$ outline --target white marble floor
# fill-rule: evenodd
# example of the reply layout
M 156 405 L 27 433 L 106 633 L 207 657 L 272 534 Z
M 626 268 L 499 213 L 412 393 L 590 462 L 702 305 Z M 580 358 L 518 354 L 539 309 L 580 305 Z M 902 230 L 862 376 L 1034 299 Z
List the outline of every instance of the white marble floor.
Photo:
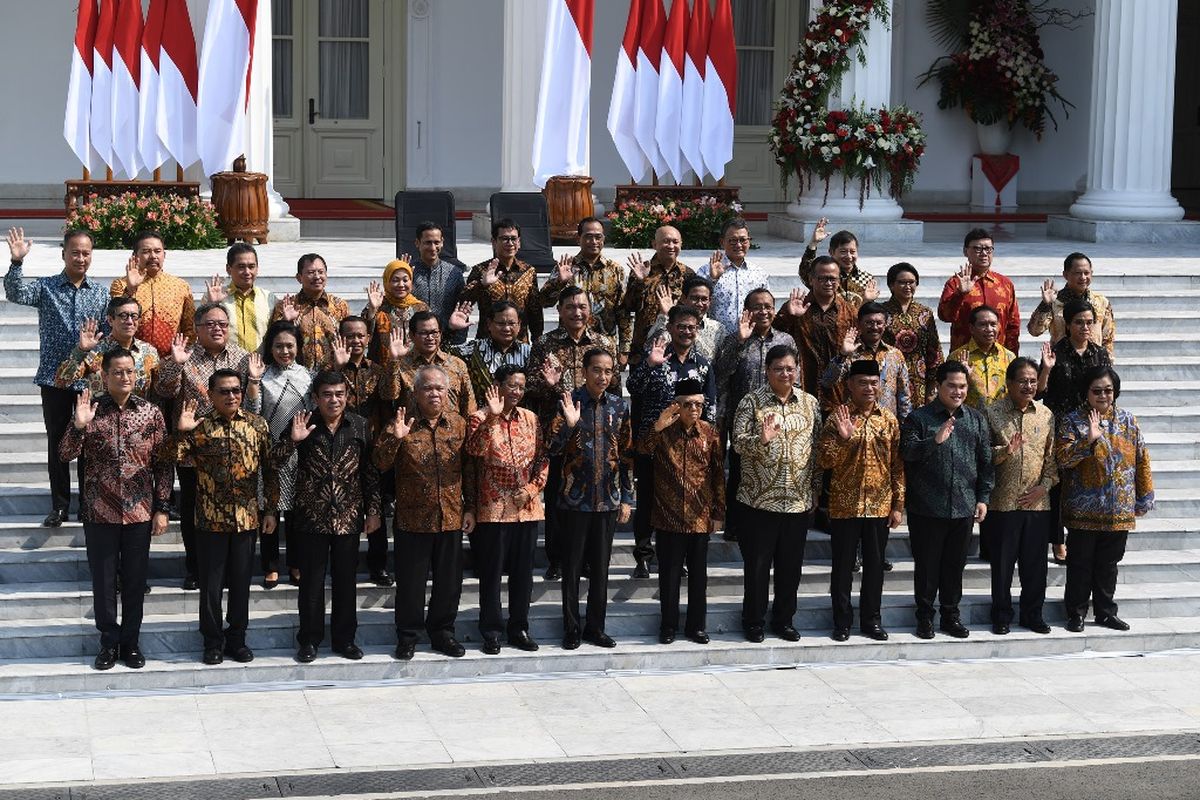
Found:
M 1004 661 L 863 664 L 778 670 L 732 670 L 667 674 L 592 674 L 541 679 L 210 692 L 168 692 L 152 695 L 18 700 L 0 703 L 0 785 L 329 769 L 372 769 L 424 765 L 708 752 L 1122 732 L 1200 730 L 1200 651 L 1180 651 L 1150 655 L 1091 656 Z

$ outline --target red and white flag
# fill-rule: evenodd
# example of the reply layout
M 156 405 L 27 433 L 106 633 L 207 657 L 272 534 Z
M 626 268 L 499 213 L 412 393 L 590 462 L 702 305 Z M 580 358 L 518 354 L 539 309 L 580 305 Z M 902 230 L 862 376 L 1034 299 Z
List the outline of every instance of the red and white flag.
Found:
M 246 116 L 251 62 L 258 3 L 254 0 L 210 0 L 199 64 L 197 115 L 197 147 L 205 174 L 209 175 L 231 169 L 233 160 L 248 150 Z
M 704 100 L 701 149 L 707 171 L 717 180 L 723 178 L 726 165 L 733 159 L 734 111 L 736 104 L 737 64 L 731 5 L 730 0 L 717 0 L 709 40 L 704 85 Z
M 701 150 L 701 136 L 705 71 L 711 23 L 709 0 L 695 0 L 687 35 L 686 54 L 684 69 L 679 147 L 688 165 L 697 178 L 702 178 L 706 171 Z
M 93 51 L 98 18 L 95 0 L 80 0 L 71 63 L 67 101 L 64 118 L 64 136 L 72 150 L 85 168 L 91 169 L 96 162 L 95 155 L 91 147 L 89 126 L 93 71 Z
M 634 183 L 644 179 L 648 163 L 637 142 L 635 118 L 636 100 L 636 71 L 641 9 L 641 0 L 631 0 L 627 22 L 621 46 L 618 53 L 613 90 L 607 122 L 607 127 L 619 153 Z
M 159 56 L 157 114 L 156 127 L 159 138 L 176 162 L 183 167 L 191 166 L 198 158 L 196 141 L 198 74 L 195 40 L 186 0 L 165 0 L 164 19 Z
M 112 145 L 114 174 L 130 179 L 136 178 L 142 166 L 138 137 L 140 56 L 143 20 L 140 0 L 119 0 L 113 39 L 112 70 Z
M 90 107 L 89 127 L 91 144 L 101 163 L 111 167 L 113 163 L 112 146 L 112 74 L 113 36 L 116 19 L 116 8 L 118 0 L 100 0 L 96 31 L 93 47 L 93 74 Z
M 165 0 L 150 0 L 141 40 L 140 63 L 140 86 L 138 116 L 138 143 L 142 161 L 145 168 L 152 171 L 158 168 L 165 162 L 169 155 L 158 133 L 159 71 L 160 51 L 165 15 Z
M 548 179 L 556 175 L 587 175 L 589 168 L 589 118 L 591 53 L 593 33 L 594 0 L 548 0 L 547 29 L 533 146 L 533 173 L 535 186 L 544 187 Z
M 662 0 L 642 0 L 636 72 L 635 134 L 640 148 L 654 170 L 661 176 L 668 171 L 658 148 L 655 136 L 657 117 L 657 103 L 659 84 L 658 66 L 660 61 L 665 28 L 665 16 Z
M 682 182 L 683 168 L 679 142 L 682 117 L 683 83 L 686 35 L 689 24 L 687 0 L 673 0 L 665 28 L 659 64 L 659 77 L 655 134 L 655 140 L 664 162 L 674 177 L 676 183 Z

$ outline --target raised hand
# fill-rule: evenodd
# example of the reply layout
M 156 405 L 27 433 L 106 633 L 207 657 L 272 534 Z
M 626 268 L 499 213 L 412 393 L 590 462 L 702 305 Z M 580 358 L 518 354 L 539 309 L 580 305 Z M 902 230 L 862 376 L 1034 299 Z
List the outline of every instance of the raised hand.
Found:
M 722 251 L 718 250 L 713 252 L 709 259 L 709 277 L 714 283 L 719 280 L 725 270 L 724 255 Z
M 9 229 L 7 236 L 8 244 L 12 261 L 23 261 L 30 251 L 32 243 L 24 238 L 23 228 L 18 227 L 14 227 Z
M 90 389 L 84 389 L 82 393 L 77 396 L 76 400 L 73 423 L 75 428 L 81 431 L 85 430 L 95 416 L 95 406 L 92 402 Z
M 339 334 L 333 337 L 331 343 L 331 353 L 334 366 L 340 369 L 346 366 L 350 359 L 350 348 L 345 338 Z
M 864 302 L 872 302 L 878 299 L 879 295 L 879 290 L 877 280 L 873 277 L 871 277 L 864 287 L 863 294 Z
M 389 350 L 393 360 L 400 360 L 412 350 L 412 345 L 409 340 L 407 331 L 402 327 L 392 328 L 389 337 Z
M 247 366 L 247 374 L 250 379 L 255 381 L 260 380 L 265 372 L 266 366 L 262 357 L 259 353 L 255 352 L 249 355 Z
M 499 279 L 497 272 L 499 266 L 499 262 L 497 258 L 492 258 L 486 265 L 482 274 L 482 282 L 485 287 L 495 284 Z
M 1041 289 L 1042 302 L 1050 306 L 1056 297 L 1056 292 L 1054 282 L 1052 279 L 1048 279 L 1043 282 Z
M 753 330 L 752 313 L 747 310 L 743 310 L 739 317 L 737 334 L 740 341 L 746 341 L 752 334 Z
M 650 268 L 649 263 L 643 260 L 640 252 L 633 252 L 627 259 L 627 264 L 633 277 L 635 277 L 639 280 L 645 280 L 649 274 Z
M 768 444 L 779 435 L 782 429 L 782 424 L 776 412 L 767 412 L 763 417 L 761 435 L 761 440 L 763 444 Z
M 489 416 L 493 417 L 497 417 L 502 414 L 504 407 L 504 402 L 497 385 L 493 384 L 487 390 L 485 394 L 486 408 Z
M 852 356 L 857 349 L 859 338 L 859 333 L 856 328 L 852 328 L 847 331 L 840 345 L 840 353 L 844 356 Z
M 292 419 L 290 431 L 290 437 L 293 443 L 298 443 L 307 439 L 311 432 L 317 428 L 315 424 L 310 425 L 311 412 L 301 410 L 296 412 Z
M 395 438 L 402 439 L 409 433 L 415 420 L 406 416 L 404 407 L 396 410 L 394 419 L 390 427 Z
M 569 428 L 573 428 L 578 424 L 581 414 L 581 404 L 577 401 L 573 401 L 569 396 L 564 396 L 560 401 L 560 406 L 566 423 Z
M 87 318 L 81 327 L 79 335 L 78 346 L 81 351 L 88 352 L 94 349 L 99 343 L 103 337 L 99 330 L 98 321 L 92 318 Z
M 385 297 L 384 289 L 378 281 L 372 280 L 366 288 L 368 313 L 372 314 L 382 307 Z
M 222 278 L 219 274 L 213 276 L 211 279 L 205 282 L 206 291 L 205 296 L 207 302 L 216 303 L 220 303 L 227 299 L 228 294 Z
M 282 315 L 284 319 L 290 322 L 294 322 L 300 317 L 300 312 L 295 303 L 295 299 L 293 295 L 289 294 L 282 299 Z
M 460 330 L 466 330 L 471 325 L 471 311 L 472 303 L 465 301 L 457 304 L 448 321 L 448 328 L 455 331 Z
M 570 283 L 574 276 L 573 257 L 565 253 L 558 259 L 556 271 L 556 276 L 558 280 L 564 283 Z
M 828 236 L 827 231 L 828 219 L 822 216 L 818 221 L 814 229 L 810 239 L 809 246 L 814 248 Z
M 790 315 L 794 317 L 799 317 L 806 313 L 809 308 L 811 303 L 808 299 L 808 293 L 803 291 L 798 287 L 792 289 L 785 307 Z
M 969 264 L 963 266 L 956 275 L 958 291 L 963 294 L 969 293 L 974 287 L 976 280 L 972 274 Z
M 652 344 L 646 356 L 646 361 L 652 367 L 657 367 L 665 363 L 666 357 L 665 349 L 666 349 L 666 338 L 657 338 Z
M 661 432 L 675 422 L 679 417 L 680 410 L 678 402 L 671 402 L 660 414 L 653 427 L 655 431 Z
M 1089 443 L 1094 443 L 1102 437 L 1103 433 L 1101 423 L 1101 418 L 1099 412 L 1095 409 L 1091 409 L 1088 416 L 1088 439 Z
M 674 304 L 669 287 L 664 284 L 660 284 L 655 291 L 655 295 L 661 314 L 668 315 Z
M 192 352 L 192 348 L 188 343 L 187 336 L 181 333 L 177 333 L 172 339 L 171 354 L 172 359 L 176 364 L 181 365 L 187 362 L 190 357 Z
M 1054 368 L 1057 357 L 1051 344 L 1047 342 L 1042 344 L 1042 369 L 1048 371 Z
M 839 437 L 844 440 L 849 440 L 853 435 L 855 428 L 847 405 L 843 404 L 838 406 L 833 413 L 834 423 Z
M 145 276 L 138 264 L 136 255 L 131 255 L 127 261 L 126 270 L 126 277 L 127 287 L 130 291 L 134 290 L 143 283 Z
M 548 386 L 553 387 L 558 386 L 562 376 L 562 370 L 560 366 L 548 360 L 542 366 L 542 376 Z
M 199 425 L 196 415 L 198 408 L 197 402 L 193 400 L 185 400 L 182 406 L 176 427 L 178 432 L 187 433 L 192 431 Z
M 1006 449 L 1009 455 L 1014 455 L 1019 452 L 1024 441 L 1022 432 L 1018 431 L 1010 438 Z
M 953 432 L 955 425 L 955 419 L 952 415 L 942 424 L 935 435 L 935 443 L 940 445 L 944 443 Z

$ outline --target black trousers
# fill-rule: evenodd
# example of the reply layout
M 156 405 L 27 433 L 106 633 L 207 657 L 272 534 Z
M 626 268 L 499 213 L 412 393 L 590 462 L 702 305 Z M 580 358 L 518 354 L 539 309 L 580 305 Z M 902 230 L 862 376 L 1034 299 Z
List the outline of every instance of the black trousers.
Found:
M 745 513 L 745 507 L 737 498 L 737 493 L 740 487 L 741 477 L 741 457 L 731 446 L 727 446 L 728 464 L 725 495 L 726 499 L 726 518 L 724 522 L 724 533 L 737 537 L 742 526 Z
M 197 531 L 195 539 L 200 597 L 199 610 L 199 623 L 205 649 L 222 648 L 234 649 L 245 645 L 249 616 L 249 601 L 255 531 L 228 533 Z M 222 589 L 228 587 L 227 629 L 222 630 Z
M 532 589 L 533 558 L 537 532 L 537 522 L 513 522 L 509 523 L 479 523 L 469 536 L 475 573 L 479 581 L 480 605 L 479 630 L 483 637 L 498 637 L 506 630 L 509 637 L 528 631 L 528 620 Z M 507 567 L 509 572 L 508 585 L 508 623 L 505 629 L 501 604 L 501 586 L 503 573 Z
M 991 621 L 997 624 L 1010 624 L 1014 617 L 1011 589 L 1014 567 L 1019 569 L 1021 588 L 1019 603 L 1019 619 L 1022 624 L 1042 621 L 1047 581 L 1047 546 L 1051 520 L 1051 511 L 1018 511 L 990 512 L 986 518 L 991 556 L 991 594 L 992 598 Z
M 706 629 L 707 553 L 710 535 L 705 533 L 675 532 L 656 530 L 656 540 L 659 569 L 659 583 L 661 618 L 660 629 L 675 632 L 679 626 L 682 568 L 686 562 L 688 570 L 688 593 L 685 629 L 688 634 Z
M 418 639 L 420 630 L 424 629 L 433 642 L 454 636 L 463 582 L 462 539 L 461 529 L 437 533 L 418 533 L 399 531 L 395 534 L 396 585 L 395 622 L 399 643 L 414 643 Z M 426 612 L 426 578 L 432 567 L 432 587 Z
M 296 526 L 291 511 L 279 511 L 278 522 L 275 532 L 269 535 L 265 534 L 260 535 L 260 565 L 264 574 L 279 572 L 281 540 L 286 539 L 285 560 L 288 569 L 299 569 L 303 574 L 303 565 L 306 561 L 302 548 L 309 538 L 307 534 L 298 533 L 293 530 Z
M 331 534 L 309 533 L 302 534 L 293 526 L 293 540 L 305 536 L 302 552 L 305 560 L 302 565 L 298 599 L 299 621 L 298 643 L 319 647 L 324 638 L 325 600 L 325 580 L 327 569 L 331 579 L 331 641 L 334 648 L 339 649 L 354 643 L 357 626 L 357 583 L 356 576 L 360 535 L 354 534 Z
M 387 521 L 383 520 L 379 528 L 374 532 L 365 536 L 368 544 L 366 556 L 366 566 L 369 574 L 376 574 L 387 570 L 387 560 L 389 547 Z
M 812 512 L 792 513 L 775 512 L 746 507 L 745 524 L 737 539 L 744 561 L 744 594 L 742 620 L 744 629 L 764 627 L 771 587 L 771 571 L 774 566 L 774 598 L 771 607 L 771 627 L 776 629 L 792 624 L 797 606 L 797 594 L 802 572 L 804 553 Z
M 70 465 L 59 458 L 59 444 L 68 427 L 72 424 L 74 409 L 78 393 L 72 390 L 40 386 L 42 413 L 47 436 L 47 465 L 53 510 L 69 510 L 71 494 Z M 85 459 L 82 453 L 77 460 L 77 482 L 82 492 Z
M 1114 596 L 1118 574 L 1118 565 L 1124 556 L 1128 535 L 1128 531 L 1097 531 L 1078 529 L 1069 529 L 1067 535 L 1067 571 L 1064 598 L 1067 616 L 1087 617 L 1090 596 L 1096 618 L 1116 616 L 1118 609 Z
M 144 593 L 148 567 L 151 532 L 151 521 L 141 523 L 115 524 L 84 523 L 86 550 L 91 575 L 95 621 L 104 648 L 128 648 L 137 646 L 143 617 Z M 116 581 L 121 575 L 121 623 L 117 621 Z
M 881 624 L 881 603 L 884 578 L 883 562 L 889 532 L 886 518 L 867 518 L 831 519 L 831 532 L 832 566 L 830 588 L 834 627 L 848 629 L 854 620 L 851 599 L 853 572 L 860 541 L 862 550 L 862 573 L 859 597 L 859 610 L 860 628 Z
M 1054 545 L 1060 545 L 1065 543 L 1065 530 L 1061 521 L 1061 490 L 1062 486 L 1061 480 L 1049 490 L 1050 516 L 1049 542 Z
M 195 523 L 195 510 L 197 486 L 196 472 L 194 467 L 178 465 L 176 469 L 180 488 L 178 501 L 181 535 L 185 551 L 186 575 L 194 577 L 198 577 L 197 548 L 197 539 Z
M 633 553 L 635 559 L 647 561 L 654 558 L 655 552 L 652 543 L 652 531 L 651 518 L 654 500 L 653 469 L 653 457 L 636 453 L 634 463 L 637 498 L 634 514 L 634 526 L 635 542 Z
M 547 482 L 544 488 L 545 508 L 544 535 L 544 549 L 549 567 L 562 567 L 562 558 L 560 540 L 560 533 L 562 529 L 561 512 L 557 505 L 557 500 L 561 490 L 561 478 L 563 466 L 562 458 L 558 456 L 550 456 L 549 461 Z
M 932 621 L 935 613 L 935 601 L 940 601 L 940 611 L 943 622 L 960 619 L 959 605 L 962 595 L 963 577 L 974 520 L 970 517 L 945 519 L 910 513 L 908 519 L 911 546 L 914 558 L 914 590 L 917 619 Z
M 580 571 L 585 558 L 590 567 L 586 614 L 583 629 L 590 632 L 604 632 L 606 619 L 608 571 L 618 512 L 583 512 L 559 509 L 559 518 L 563 526 L 560 532 L 560 543 L 562 558 L 562 603 L 564 632 L 580 631 L 579 596 Z

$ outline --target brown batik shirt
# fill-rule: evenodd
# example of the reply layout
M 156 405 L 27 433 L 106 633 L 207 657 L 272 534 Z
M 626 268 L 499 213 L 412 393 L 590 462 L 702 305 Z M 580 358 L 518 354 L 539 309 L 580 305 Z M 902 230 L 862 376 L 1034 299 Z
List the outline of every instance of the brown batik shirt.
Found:
M 826 420 L 818 440 L 818 467 L 831 470 L 829 497 L 829 517 L 837 519 L 872 518 L 887 517 L 894 510 L 903 509 L 905 490 L 904 463 L 899 454 L 900 424 L 891 412 L 874 404 L 865 414 L 850 406 L 850 417 L 854 430 L 849 440 L 841 439 L 832 415 Z
M 522 342 L 530 342 L 541 335 L 544 327 L 542 310 L 537 281 L 537 273 L 533 266 L 515 259 L 508 268 L 499 265 L 496 271 L 498 280 L 489 286 L 483 284 L 483 274 L 491 258 L 472 267 L 460 299 L 477 303 L 480 311 L 480 322 L 477 329 L 477 338 L 484 338 L 488 336 L 486 320 L 490 319 L 490 308 L 493 303 L 503 300 L 511 301 L 521 310 L 524 323 L 520 337 Z
M 689 431 L 678 420 L 661 431 L 650 430 L 644 438 L 640 449 L 652 456 L 654 464 L 654 499 L 651 517 L 651 526 L 660 531 L 706 534 L 710 532 L 710 523 L 725 517 L 724 459 L 719 436 L 715 427 L 701 419 Z
M 445 411 L 434 421 L 418 416 L 405 438 L 397 439 L 390 424 L 378 437 L 372 459 L 380 473 L 395 467 L 396 492 L 394 530 L 415 533 L 437 533 L 445 531 L 461 531 L 465 511 L 473 511 L 476 493 L 473 467 L 465 455 L 466 421 L 454 411 Z

